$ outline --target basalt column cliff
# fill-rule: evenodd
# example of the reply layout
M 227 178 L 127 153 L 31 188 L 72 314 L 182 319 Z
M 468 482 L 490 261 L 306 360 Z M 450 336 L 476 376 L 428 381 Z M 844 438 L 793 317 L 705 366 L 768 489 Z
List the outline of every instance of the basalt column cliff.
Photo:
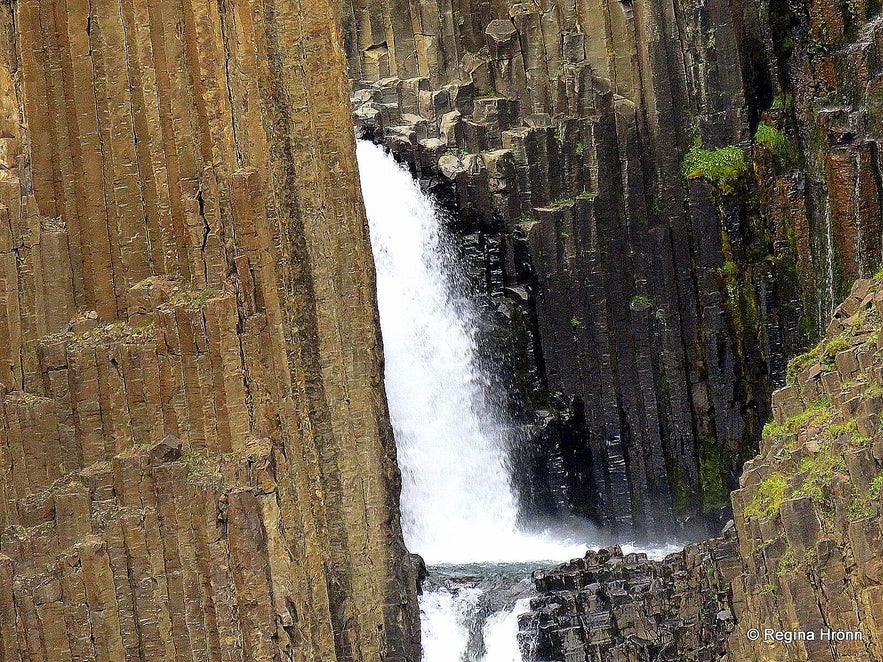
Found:
M 336 2 L 160 0 L 1 0 L 0 5 L 0 660 L 179 660 L 418 661 L 419 639 L 411 564 L 402 543 L 397 504 L 399 479 L 383 393 L 372 266 L 355 162 Z
M 528 509 L 592 516 L 602 523 L 653 533 L 697 516 L 717 526 L 746 459 L 756 451 L 773 388 L 785 384 L 787 359 L 821 335 L 835 306 L 856 278 L 873 274 L 881 258 L 878 148 L 881 24 L 877 0 L 843 2 L 759 0 L 643 0 L 375 2 L 352 2 L 344 24 L 356 122 L 362 134 L 388 146 L 438 189 L 448 190 L 486 267 L 486 290 L 500 311 L 528 419 L 541 429 L 520 458 L 532 484 L 522 491 Z

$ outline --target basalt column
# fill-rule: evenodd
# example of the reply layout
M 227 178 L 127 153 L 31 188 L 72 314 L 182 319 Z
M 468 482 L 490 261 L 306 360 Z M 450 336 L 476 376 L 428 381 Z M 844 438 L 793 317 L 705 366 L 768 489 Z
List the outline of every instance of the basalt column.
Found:
M 782 318 L 775 291 L 770 292 L 770 327 L 741 315 L 741 290 L 725 280 L 725 266 L 756 259 L 743 248 L 743 206 L 702 181 L 689 184 L 681 175 L 681 156 L 695 142 L 712 145 L 736 144 L 749 136 L 751 109 L 746 100 L 740 39 L 759 30 L 756 10 L 719 2 L 581 0 L 577 2 L 476 3 L 455 0 L 445 3 L 413 3 L 409 25 L 377 3 L 354 3 L 345 24 L 358 127 L 412 163 L 421 175 L 452 183 L 461 212 L 495 240 L 499 255 L 487 255 L 502 265 L 506 300 L 530 338 L 523 345 L 535 352 L 540 393 L 529 405 L 543 421 L 546 411 L 563 411 L 569 434 L 543 434 L 533 450 L 535 475 L 548 476 L 556 510 L 594 516 L 606 524 L 649 531 L 670 529 L 673 520 L 705 515 L 715 522 L 744 460 L 755 445 L 770 383 L 760 353 L 780 354 Z M 770 266 L 752 273 L 745 290 L 767 292 Z M 414 57 L 404 55 L 413 40 Z
M 401 537 L 398 512 L 399 478 L 383 392 L 373 270 L 356 168 L 336 2 L 213 0 L 3 0 L 0 4 L 0 660 L 258 660 L 418 662 L 419 643 L 414 576 Z
M 704 520 L 716 531 L 744 461 L 755 452 L 773 388 L 785 382 L 787 360 L 823 332 L 832 306 L 856 276 L 868 275 L 881 258 L 876 132 L 878 3 L 742 2 L 727 0 L 541 0 L 517 3 L 451 0 L 402 4 L 365 1 L 350 3 L 343 23 L 357 128 L 408 161 L 423 179 L 453 188 L 453 204 L 482 241 L 489 273 L 503 273 L 487 292 L 505 313 L 514 353 L 527 363 L 518 376 L 525 403 L 543 429 L 525 454 L 539 483 L 529 490 L 547 508 L 597 517 L 601 522 L 650 532 L 672 528 L 672 521 Z M 864 98 L 868 113 L 854 105 Z

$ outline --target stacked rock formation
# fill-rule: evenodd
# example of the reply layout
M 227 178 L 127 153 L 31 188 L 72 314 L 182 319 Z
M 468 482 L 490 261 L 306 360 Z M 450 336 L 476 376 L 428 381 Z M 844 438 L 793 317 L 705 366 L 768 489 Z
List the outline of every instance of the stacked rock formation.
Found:
M 734 608 L 739 624 L 730 641 L 734 659 L 785 660 L 870 660 L 883 658 L 883 534 L 880 527 L 883 486 L 883 366 L 881 362 L 883 315 L 883 281 L 858 280 L 845 302 L 838 307 L 825 340 L 811 352 L 791 361 L 792 384 L 773 395 L 774 421 L 766 427 L 760 456 L 746 465 L 740 489 L 732 495 L 743 571 L 733 584 Z M 816 633 L 814 640 L 786 642 L 751 641 L 746 632 L 752 627 Z M 820 635 L 823 630 L 861 633 L 863 638 L 834 641 Z
M 549 484 L 531 489 L 537 508 L 589 515 L 604 523 L 651 532 L 669 527 L 672 519 L 720 516 L 745 460 L 755 452 L 773 388 L 784 383 L 786 361 L 823 330 L 825 321 L 854 278 L 870 275 L 881 258 L 876 147 L 876 109 L 877 1 L 838 3 L 758 1 L 748 3 L 602 0 L 506 2 L 379 3 L 353 2 L 345 19 L 345 42 L 354 90 L 354 120 L 364 135 L 385 144 L 425 179 L 452 189 L 450 200 L 480 237 L 489 293 L 504 308 L 523 399 L 539 421 L 563 402 L 568 403 L 568 435 L 541 433 L 524 455 L 531 470 Z
M 590 552 L 582 559 L 576 559 L 553 570 L 534 572 L 535 585 L 541 596 L 531 602 L 531 611 L 520 619 L 520 646 L 525 660 L 564 660 L 568 662 L 618 662 L 684 660 L 718 662 L 727 650 L 727 639 L 733 627 L 728 578 L 739 565 L 733 529 L 725 538 L 690 546 L 660 562 L 648 561 L 645 554 L 623 554 L 619 547 Z
M 397 507 L 399 480 L 382 387 L 373 269 L 357 175 L 336 3 L 150 1 L 6 0 L 0 3 L 0 660 L 297 660 L 417 662 L 420 655 L 413 572 L 402 542 Z
M 857 281 L 846 301 L 839 306 L 823 343 L 790 363 L 791 384 L 773 395 L 775 419 L 765 427 L 761 455 L 747 463 L 740 489 L 732 494 L 735 523 L 721 538 L 694 545 L 658 564 L 638 556 L 602 552 L 534 575 L 540 597 L 532 601 L 532 612 L 522 617 L 520 635 L 527 660 L 726 660 L 858 662 L 883 658 L 883 536 L 880 517 L 883 506 L 883 357 L 883 278 Z M 599 653 L 612 649 L 611 658 Z

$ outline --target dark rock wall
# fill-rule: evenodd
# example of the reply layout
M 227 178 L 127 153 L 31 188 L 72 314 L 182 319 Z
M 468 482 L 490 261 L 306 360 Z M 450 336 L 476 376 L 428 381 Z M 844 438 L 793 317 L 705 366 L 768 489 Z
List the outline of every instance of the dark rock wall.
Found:
M 607 549 L 533 575 L 539 596 L 531 601 L 531 611 L 520 618 L 520 639 L 526 660 L 581 662 L 628 660 L 632 662 L 682 661 L 861 662 L 883 659 L 883 533 L 880 526 L 883 503 L 883 363 L 881 359 L 883 315 L 883 281 L 859 280 L 836 311 L 825 338 L 812 351 L 791 361 L 789 385 L 773 393 L 774 420 L 765 427 L 759 456 L 747 463 L 738 490 L 731 495 L 735 519 L 718 538 L 691 546 L 659 563 Z M 764 635 L 766 628 L 791 638 Z
M 551 490 L 565 495 L 566 511 L 596 516 L 601 522 L 650 532 L 693 517 L 716 523 L 745 460 L 755 451 L 773 387 L 784 382 L 786 361 L 822 330 L 833 305 L 856 276 L 868 274 L 881 259 L 877 154 L 871 105 L 877 73 L 873 3 L 818 4 L 774 2 L 589 0 L 512 3 L 451 1 L 438 3 L 352 3 L 345 21 L 345 42 L 354 88 L 354 118 L 363 135 L 384 143 L 428 181 L 448 184 L 460 216 L 501 248 L 486 263 L 501 266 L 508 304 L 520 310 L 513 348 L 531 347 L 535 369 L 519 376 L 519 384 L 537 419 L 564 407 L 580 411 L 582 446 L 572 453 L 552 434 L 525 452 L 559 478 Z M 681 169 L 687 151 L 699 145 L 708 150 L 737 145 L 742 154 L 736 177 L 720 179 L 708 168 L 688 180 Z M 759 122 L 770 131 L 754 139 Z

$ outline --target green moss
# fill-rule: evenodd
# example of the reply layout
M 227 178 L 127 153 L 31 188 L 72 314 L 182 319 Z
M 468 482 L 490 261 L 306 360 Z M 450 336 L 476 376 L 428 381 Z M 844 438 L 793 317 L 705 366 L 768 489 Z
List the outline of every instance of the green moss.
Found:
M 654 306 L 653 301 L 648 297 L 644 295 L 634 295 L 631 300 L 631 305 L 633 306 L 637 305 L 642 306 Z
M 778 576 L 782 576 L 796 569 L 797 565 L 796 556 L 793 548 L 788 547 L 779 559 L 776 568 L 776 572 Z
M 825 427 L 825 435 L 830 439 L 835 440 L 846 434 L 851 435 L 856 433 L 856 420 L 850 420 L 842 422 L 832 423 Z
M 855 496 L 851 501 L 848 508 L 849 517 L 851 521 L 855 521 L 873 517 L 877 514 L 877 509 L 873 501 L 862 496 Z
M 794 154 L 794 150 L 790 141 L 784 133 L 766 122 L 762 121 L 758 124 L 754 139 L 756 143 L 762 146 L 773 155 L 778 158 L 783 165 L 789 165 L 793 159 Z
M 581 157 L 584 153 L 585 147 L 584 143 L 578 141 L 575 147 L 575 151 L 576 155 Z
M 794 491 L 794 496 L 810 498 L 817 502 L 821 502 L 824 497 L 824 486 L 828 484 L 835 473 L 846 472 L 846 464 L 841 450 L 830 444 L 824 444 L 817 452 L 802 458 L 799 463 L 799 469 L 803 477 L 801 483 Z
M 690 505 L 690 492 L 687 485 L 683 470 L 680 464 L 676 464 L 672 467 L 671 476 L 671 485 L 672 507 L 675 516 L 682 516 L 688 514 Z
M 785 93 L 774 96 L 771 108 L 773 110 L 790 110 L 794 104 L 794 95 L 790 93 Z
M 767 438 L 780 437 L 784 432 L 784 427 L 776 421 L 770 421 L 764 425 L 762 433 L 763 437 Z
M 734 303 L 737 301 L 739 294 L 738 267 L 734 260 L 726 260 L 722 268 L 721 272 L 727 296 Z
M 571 325 L 574 330 L 582 326 L 582 322 L 578 318 L 574 316 L 571 320 Z
M 789 385 L 796 385 L 799 374 L 814 363 L 814 357 L 809 353 L 807 353 L 793 358 L 788 362 L 786 372 L 786 383 Z
M 716 185 L 725 193 L 732 193 L 736 183 L 747 169 L 743 151 L 737 146 L 733 145 L 715 149 L 706 149 L 700 144 L 695 144 L 685 156 L 682 163 L 682 174 L 689 179 L 704 179 Z
M 804 369 L 816 363 L 820 364 L 824 370 L 833 370 L 836 354 L 852 347 L 851 339 L 854 332 L 854 328 L 849 328 L 832 338 L 824 340 L 811 350 L 790 360 L 786 372 L 787 384 L 795 384 L 798 376 Z
M 571 203 L 575 201 L 575 196 L 562 196 L 551 201 L 550 206 L 555 207 L 561 206 L 565 204 Z
M 131 333 L 135 336 L 139 336 L 148 333 L 154 329 L 156 325 L 155 319 L 151 319 L 140 325 L 134 326 L 131 327 Z
M 816 564 L 817 558 L 815 550 L 811 549 L 806 550 L 801 559 L 792 548 L 788 546 L 779 559 L 776 569 L 776 572 L 779 577 L 795 572 L 807 572 Z
M 859 490 L 855 490 L 854 496 L 849 506 L 849 515 L 851 520 L 858 520 L 877 516 L 879 511 L 879 503 L 883 489 L 883 473 L 873 478 L 864 494 Z
M 190 304 L 191 308 L 201 308 L 208 300 L 218 296 L 218 291 L 211 288 L 206 288 L 198 293 L 192 300 Z
M 824 361 L 833 363 L 836 354 L 849 348 L 850 346 L 849 340 L 842 334 L 831 339 L 831 340 L 824 344 L 824 349 L 822 357 Z
M 700 441 L 700 456 L 699 468 L 703 510 L 710 511 L 723 507 L 728 503 L 729 495 L 725 482 L 725 477 L 727 472 L 724 457 L 714 439 L 705 439 Z
M 789 437 L 797 434 L 801 429 L 826 426 L 836 414 L 829 400 L 823 397 L 813 402 L 798 414 L 788 418 L 781 424 L 774 422 L 769 422 L 764 426 L 763 433 L 765 437 L 775 439 L 781 442 Z
M 793 226 L 793 220 L 789 214 L 786 220 L 787 220 L 786 233 L 786 237 L 788 241 L 789 247 L 792 253 L 797 253 L 797 248 L 796 239 Z
M 782 502 L 785 498 L 789 485 L 787 478 L 779 472 L 775 472 L 762 480 L 758 486 L 752 499 L 745 507 L 744 514 L 746 519 L 753 516 L 771 518 L 777 515 Z

